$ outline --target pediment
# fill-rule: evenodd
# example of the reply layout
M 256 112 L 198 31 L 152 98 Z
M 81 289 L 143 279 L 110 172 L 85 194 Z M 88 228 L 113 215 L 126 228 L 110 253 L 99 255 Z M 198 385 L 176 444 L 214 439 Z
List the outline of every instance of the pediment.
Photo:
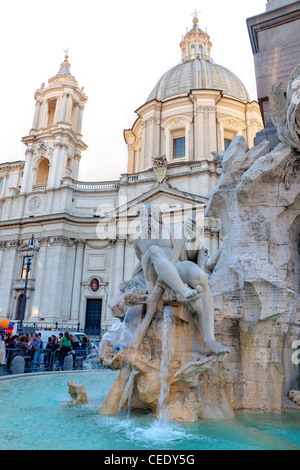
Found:
M 158 204 L 165 210 L 178 210 L 184 208 L 188 210 L 193 207 L 198 206 L 204 206 L 208 203 L 208 198 L 203 197 L 184 192 L 166 185 L 157 185 L 141 195 L 116 209 L 116 216 L 121 218 L 122 216 L 133 217 L 137 216 L 138 205 L 142 203 L 149 203 Z

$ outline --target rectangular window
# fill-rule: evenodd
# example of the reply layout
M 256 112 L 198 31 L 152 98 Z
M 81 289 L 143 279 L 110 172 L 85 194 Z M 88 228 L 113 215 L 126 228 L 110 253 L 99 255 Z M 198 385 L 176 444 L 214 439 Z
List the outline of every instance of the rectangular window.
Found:
M 226 151 L 229 147 L 232 141 L 233 140 L 225 138 L 224 141 L 224 150 Z
M 2 178 L 0 178 L 0 191 L 2 191 L 3 187 L 3 185 L 4 179 Z
M 173 159 L 184 158 L 185 156 L 185 137 L 180 137 L 182 138 L 177 138 L 173 139 Z
M 26 279 L 27 266 L 28 260 L 32 261 L 32 257 L 28 257 L 26 256 L 24 257 L 23 258 L 23 263 L 22 268 L 21 279 Z M 27 277 L 30 277 L 30 272 L 29 270 L 29 276 Z

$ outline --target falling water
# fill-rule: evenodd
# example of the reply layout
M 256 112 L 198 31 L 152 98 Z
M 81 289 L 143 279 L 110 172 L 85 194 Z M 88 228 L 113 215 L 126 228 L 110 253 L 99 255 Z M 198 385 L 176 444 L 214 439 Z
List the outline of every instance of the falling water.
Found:
M 133 390 L 134 388 L 135 376 L 138 372 L 134 369 L 134 366 L 137 353 L 137 346 L 135 346 L 133 353 L 133 364 L 131 374 L 129 380 L 129 388 L 130 386 L 127 405 L 128 409 L 128 415 L 130 415 L 131 402 Z M 127 348 L 132 341 L 141 321 L 142 308 L 140 308 L 138 312 L 136 307 L 135 310 L 135 322 L 136 322 L 134 327 L 127 336 L 128 336 L 127 341 L 128 341 Z M 127 313 L 132 309 L 128 309 L 126 313 L 125 319 L 124 324 L 125 322 L 124 332 L 126 329 L 126 324 L 128 319 L 127 317 Z
M 170 366 L 173 360 L 174 352 L 173 342 L 171 341 L 173 317 L 172 314 L 172 306 L 165 306 L 164 309 L 163 327 L 162 348 L 162 355 L 161 360 L 160 371 L 161 387 L 159 400 L 158 402 L 159 420 L 166 422 L 169 418 L 168 412 L 166 404 L 166 400 L 169 395 L 169 389 L 168 378 L 170 370 Z

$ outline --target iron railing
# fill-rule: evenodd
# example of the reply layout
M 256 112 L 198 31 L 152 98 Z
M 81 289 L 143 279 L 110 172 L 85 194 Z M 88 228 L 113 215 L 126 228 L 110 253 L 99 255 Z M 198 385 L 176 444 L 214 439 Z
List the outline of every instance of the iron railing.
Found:
M 35 323 L 31 325 L 22 325 L 22 334 L 32 334 L 38 331 L 49 331 L 50 335 L 56 331 L 68 331 L 69 333 L 73 333 L 78 332 L 86 334 L 90 339 L 90 340 L 97 341 L 107 332 L 107 328 L 95 327 L 84 328 L 84 329 L 80 328 L 80 324 L 78 322 L 77 326 L 71 326 L 67 324 L 61 323 L 56 322 L 55 324 Z M 19 323 L 16 330 L 19 332 Z
M 14 365 L 14 359 L 18 356 L 23 357 L 25 362 L 24 367 L 24 373 L 41 372 L 47 372 L 64 370 L 65 359 L 67 356 L 72 358 L 71 364 L 73 370 L 91 370 L 106 369 L 100 362 L 99 363 L 97 350 L 95 349 L 88 350 L 84 349 L 75 349 L 66 354 L 59 351 L 60 350 L 53 351 L 48 349 L 30 350 L 26 351 L 26 354 L 23 356 L 20 350 L 12 348 L 12 349 L 7 348 L 5 351 L 5 363 L 0 364 L 0 376 L 9 375 L 13 373 Z

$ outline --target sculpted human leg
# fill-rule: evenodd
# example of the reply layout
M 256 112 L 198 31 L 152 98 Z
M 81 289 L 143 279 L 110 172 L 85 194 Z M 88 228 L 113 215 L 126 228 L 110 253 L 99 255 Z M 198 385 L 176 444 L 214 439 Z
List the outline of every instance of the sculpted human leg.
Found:
M 209 354 L 214 353 L 218 354 L 222 353 L 229 352 L 229 349 L 220 344 L 215 340 L 214 327 L 214 300 L 209 286 L 207 274 L 197 265 L 189 261 L 185 261 L 177 263 L 176 267 L 183 282 L 184 282 L 196 290 L 200 285 L 202 292 L 201 299 L 193 303 L 193 307 L 198 316 L 203 335 L 204 343 L 204 352 Z
M 192 302 L 200 297 L 197 290 L 188 288 L 181 278 L 176 266 L 170 262 L 167 256 L 161 248 L 156 245 L 152 245 L 148 250 L 142 261 L 145 277 L 147 285 L 153 283 L 153 268 L 158 278 L 169 286 L 173 290 L 178 293 L 188 302 Z

